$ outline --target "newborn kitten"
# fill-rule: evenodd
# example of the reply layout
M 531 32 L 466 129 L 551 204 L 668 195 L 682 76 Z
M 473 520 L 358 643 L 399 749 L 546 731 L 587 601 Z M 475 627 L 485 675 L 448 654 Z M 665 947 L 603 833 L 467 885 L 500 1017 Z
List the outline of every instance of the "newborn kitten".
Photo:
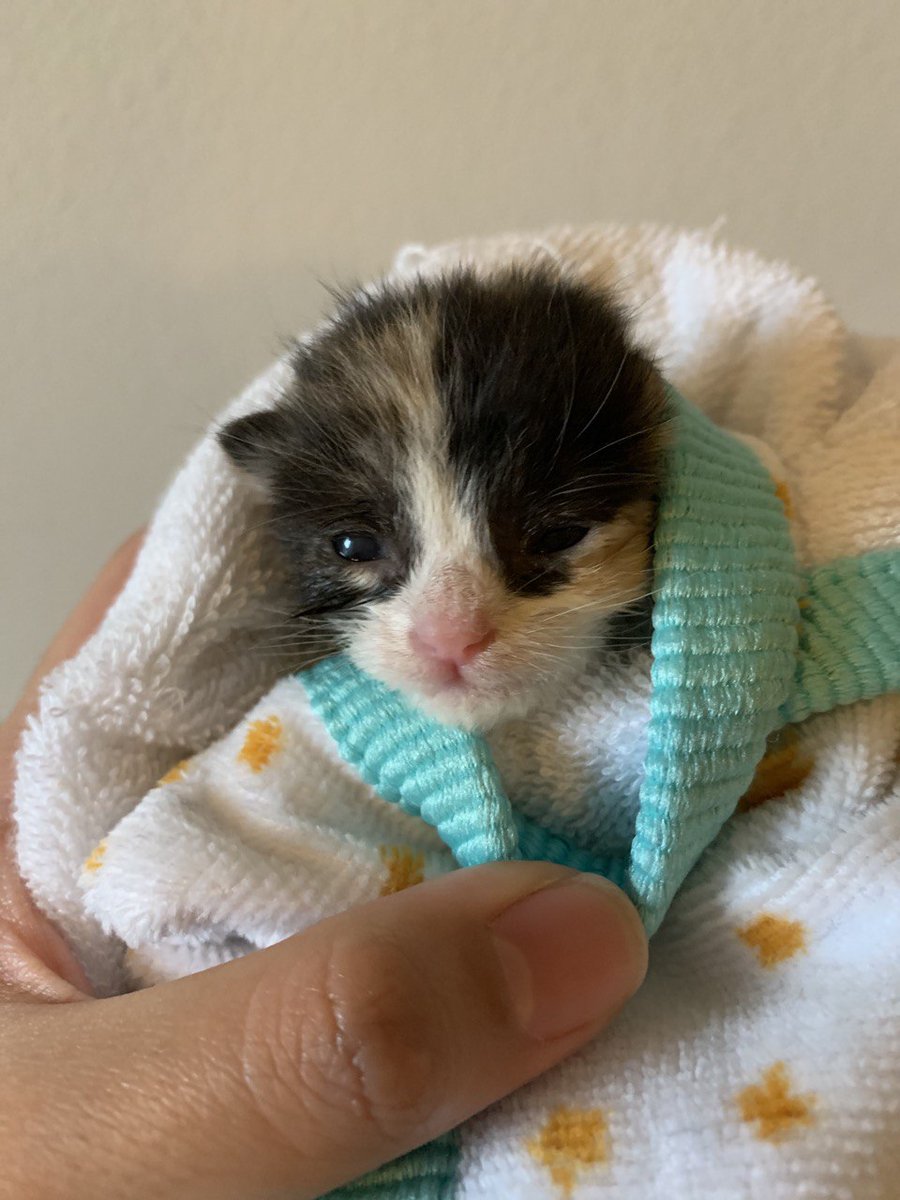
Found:
M 381 284 L 343 297 L 332 319 L 292 351 L 293 383 L 274 409 L 237 419 L 220 431 L 220 443 L 233 460 L 261 480 L 271 500 L 275 528 L 289 556 L 298 595 L 297 621 L 328 623 L 358 665 L 443 721 L 481 730 L 523 715 L 615 642 L 615 617 L 635 606 L 648 593 L 654 501 L 660 475 L 665 409 L 662 380 L 650 361 L 630 346 L 625 318 L 608 298 L 552 269 L 516 267 L 483 276 L 462 268 L 438 278 Z

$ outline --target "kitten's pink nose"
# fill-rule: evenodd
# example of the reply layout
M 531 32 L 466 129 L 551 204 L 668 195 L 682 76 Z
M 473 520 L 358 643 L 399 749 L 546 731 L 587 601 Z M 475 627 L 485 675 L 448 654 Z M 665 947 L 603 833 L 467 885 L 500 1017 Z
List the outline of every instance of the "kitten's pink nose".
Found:
M 417 619 L 409 637 L 412 648 L 422 656 L 460 667 L 470 662 L 496 639 L 497 631 L 484 613 L 477 610 L 461 617 L 439 612 L 425 614 Z

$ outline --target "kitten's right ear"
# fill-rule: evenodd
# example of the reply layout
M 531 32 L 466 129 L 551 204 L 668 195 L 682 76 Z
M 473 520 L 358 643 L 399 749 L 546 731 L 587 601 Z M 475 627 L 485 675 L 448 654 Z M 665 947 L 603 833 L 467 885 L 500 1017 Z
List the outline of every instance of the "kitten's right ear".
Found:
M 234 463 L 264 482 L 271 479 L 278 456 L 286 441 L 286 430 L 284 416 L 278 410 L 264 410 L 234 420 L 218 431 L 217 438 L 220 445 Z

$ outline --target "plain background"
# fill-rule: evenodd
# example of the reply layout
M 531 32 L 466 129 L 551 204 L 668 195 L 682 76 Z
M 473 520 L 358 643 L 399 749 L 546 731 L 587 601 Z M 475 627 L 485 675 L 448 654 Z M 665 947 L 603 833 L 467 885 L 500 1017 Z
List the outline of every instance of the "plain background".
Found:
M 280 351 L 280 338 L 310 322 L 324 306 L 318 278 L 347 281 L 376 272 L 401 242 L 607 218 L 704 226 L 724 217 L 723 235 L 817 274 L 855 328 L 873 334 L 900 333 L 900 98 L 900 4 L 893 0 L 231 0 L 0 0 L 0 390 L 0 712 L 11 702 L 43 644 L 108 552 L 144 519 L 182 456 L 223 402 Z

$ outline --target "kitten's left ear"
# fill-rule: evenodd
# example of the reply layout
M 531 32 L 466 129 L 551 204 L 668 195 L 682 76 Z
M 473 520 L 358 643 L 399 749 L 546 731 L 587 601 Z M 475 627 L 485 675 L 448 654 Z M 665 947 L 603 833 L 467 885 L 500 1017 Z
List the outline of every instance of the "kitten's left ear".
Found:
M 251 473 L 261 481 L 268 482 L 272 477 L 279 454 L 287 439 L 286 421 L 282 413 L 277 410 L 266 410 L 247 415 L 231 422 L 218 431 L 217 440 L 225 452 L 236 465 Z

